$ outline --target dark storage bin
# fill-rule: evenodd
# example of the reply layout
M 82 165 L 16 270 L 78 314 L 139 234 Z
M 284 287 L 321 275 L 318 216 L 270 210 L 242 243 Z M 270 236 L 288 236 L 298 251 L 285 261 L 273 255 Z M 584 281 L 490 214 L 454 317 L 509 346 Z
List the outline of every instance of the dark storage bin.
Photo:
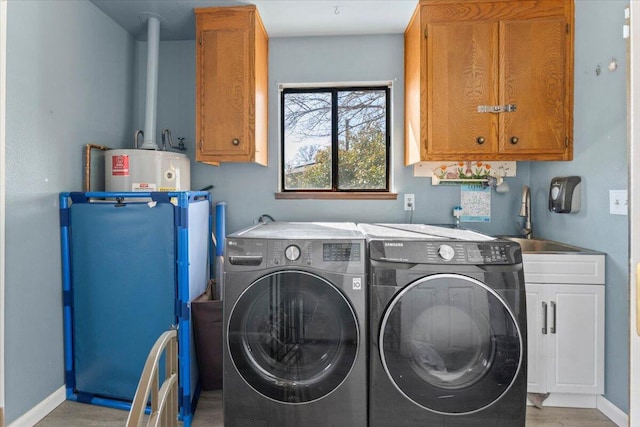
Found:
M 213 291 L 210 286 L 207 291 L 192 301 L 191 306 L 195 345 L 202 390 L 213 390 L 222 388 L 222 334 L 223 320 L 222 301 L 212 299 Z

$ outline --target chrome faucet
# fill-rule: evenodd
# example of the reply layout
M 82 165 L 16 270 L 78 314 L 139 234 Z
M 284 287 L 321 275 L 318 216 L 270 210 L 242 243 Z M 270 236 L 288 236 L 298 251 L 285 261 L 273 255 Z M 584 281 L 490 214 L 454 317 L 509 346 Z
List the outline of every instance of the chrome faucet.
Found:
M 530 189 L 527 185 L 523 186 L 521 206 L 519 216 L 525 218 L 524 226 L 521 230 L 521 232 L 527 239 L 531 239 L 533 234 L 532 230 L 531 213 L 531 200 Z

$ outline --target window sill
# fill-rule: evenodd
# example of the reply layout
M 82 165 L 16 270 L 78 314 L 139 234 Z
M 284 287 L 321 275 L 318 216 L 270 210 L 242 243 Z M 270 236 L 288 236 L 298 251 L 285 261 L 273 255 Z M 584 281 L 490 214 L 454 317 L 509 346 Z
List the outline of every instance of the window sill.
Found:
M 312 199 L 335 200 L 397 200 L 397 193 L 383 192 L 325 192 L 297 191 L 295 192 L 279 192 L 275 193 L 275 199 Z

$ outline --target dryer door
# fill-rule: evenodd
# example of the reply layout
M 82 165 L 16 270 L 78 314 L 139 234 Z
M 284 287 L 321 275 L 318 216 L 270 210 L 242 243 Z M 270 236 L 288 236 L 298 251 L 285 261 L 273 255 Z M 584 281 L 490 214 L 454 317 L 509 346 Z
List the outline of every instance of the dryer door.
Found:
M 443 414 L 461 414 L 475 412 L 490 405 L 501 397 L 512 385 L 520 368 L 523 355 L 523 344 L 521 334 L 514 315 L 500 296 L 480 281 L 458 274 L 439 274 L 423 278 L 407 286 L 393 298 L 384 314 L 379 332 L 380 354 L 384 368 L 391 381 L 404 396 L 426 409 Z
M 340 290 L 323 278 L 309 273 L 297 271 L 282 271 L 265 276 L 250 285 L 240 297 L 232 310 L 229 321 L 227 337 L 230 355 L 236 369 L 246 382 L 257 391 L 268 398 L 281 402 L 296 404 L 317 400 L 330 393 L 340 385 L 350 373 L 356 359 L 359 342 L 358 322 L 353 309 Z

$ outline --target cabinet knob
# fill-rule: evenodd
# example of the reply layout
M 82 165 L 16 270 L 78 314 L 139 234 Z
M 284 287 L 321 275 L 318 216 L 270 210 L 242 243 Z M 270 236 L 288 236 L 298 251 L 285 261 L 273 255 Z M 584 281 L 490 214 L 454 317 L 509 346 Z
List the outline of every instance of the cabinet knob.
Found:
M 513 136 L 510 140 L 511 144 L 515 145 L 516 144 L 519 142 L 519 138 L 515 136 Z
M 477 143 L 477 144 L 481 145 L 485 143 L 485 138 L 481 136 L 479 136 L 476 141 Z
M 238 138 L 234 138 L 232 141 L 232 145 L 236 146 L 240 145 L 240 140 Z

